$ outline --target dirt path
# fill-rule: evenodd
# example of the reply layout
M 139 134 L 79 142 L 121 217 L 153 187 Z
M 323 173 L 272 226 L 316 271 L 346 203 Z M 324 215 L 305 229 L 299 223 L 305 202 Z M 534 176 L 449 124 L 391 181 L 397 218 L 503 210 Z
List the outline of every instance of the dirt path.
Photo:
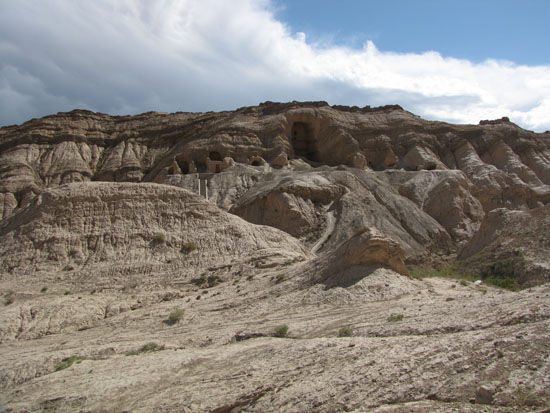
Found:
M 312 248 L 311 251 L 313 253 L 317 253 L 328 239 L 331 235 L 335 228 L 336 220 L 334 211 L 330 211 L 334 202 L 331 202 L 327 208 L 327 223 L 326 228 L 323 234 Z

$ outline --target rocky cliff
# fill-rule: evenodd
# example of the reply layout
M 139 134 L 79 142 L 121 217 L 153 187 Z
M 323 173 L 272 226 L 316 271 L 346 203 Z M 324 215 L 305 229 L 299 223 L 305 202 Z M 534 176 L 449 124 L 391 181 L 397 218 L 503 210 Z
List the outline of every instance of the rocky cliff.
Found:
M 420 264 L 456 254 L 467 257 L 460 249 L 495 219 L 484 222 L 497 209 L 528 212 L 550 203 L 550 133 L 539 134 L 524 130 L 506 119 L 483 121 L 478 125 L 457 125 L 423 120 L 396 105 L 374 108 L 330 106 L 324 102 L 265 103 L 257 106 L 219 113 L 147 113 L 135 116 L 116 117 L 79 110 L 55 115 L 0 129 L 0 214 L 5 220 L 33 202 L 34 197 L 46 190 L 65 184 L 91 181 L 144 183 L 151 182 L 181 187 L 207 196 L 212 203 L 255 224 L 263 224 L 281 229 L 319 252 L 335 248 L 363 228 L 374 228 L 397 242 L 404 251 L 407 263 Z M 14 269 L 19 264 L 5 257 L 3 268 Z M 549 248 L 544 245 L 540 253 L 544 256 L 534 261 L 545 262 Z M 7 232 L 6 221 L 2 225 L 2 234 Z M 70 248 L 61 255 L 70 256 Z M 529 277 L 522 277 L 525 286 Z

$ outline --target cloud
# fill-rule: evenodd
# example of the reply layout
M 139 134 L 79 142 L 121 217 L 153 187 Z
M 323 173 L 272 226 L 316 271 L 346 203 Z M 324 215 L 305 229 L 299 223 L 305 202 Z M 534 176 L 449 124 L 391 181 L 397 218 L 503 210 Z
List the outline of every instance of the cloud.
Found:
M 94 1 L 52 0 L 46 2 L 31 0 L 0 0 L 0 109 L 0 124 L 19 123 L 30 118 L 80 107 L 113 114 L 129 114 L 151 110 L 168 111 L 200 111 L 230 109 L 267 100 L 327 100 L 330 104 L 373 105 L 398 103 L 413 112 L 427 118 L 474 124 L 481 119 L 508 117 L 522 126 L 537 130 L 550 129 L 550 66 L 522 66 L 509 62 L 490 60 L 478 64 L 429 52 L 418 54 L 402 54 L 380 51 L 371 41 L 358 50 L 332 44 L 309 44 L 305 32 L 293 34 L 287 26 L 275 18 L 273 4 L 268 0 L 162 0 L 153 2 L 145 0 Z

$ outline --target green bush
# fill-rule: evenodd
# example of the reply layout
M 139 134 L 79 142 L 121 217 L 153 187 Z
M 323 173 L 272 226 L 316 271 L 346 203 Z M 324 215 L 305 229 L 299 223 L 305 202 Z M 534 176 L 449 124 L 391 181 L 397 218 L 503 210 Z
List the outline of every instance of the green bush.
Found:
M 404 316 L 403 314 L 392 314 L 388 317 L 387 321 L 390 322 L 398 322 L 403 320 Z
M 351 337 L 353 334 L 353 328 L 350 326 L 345 326 L 341 328 L 340 329 L 338 333 L 338 337 Z
M 287 325 L 280 325 L 276 327 L 275 327 L 273 335 L 276 337 L 278 337 L 282 338 L 287 336 L 288 330 L 289 329 Z
M 184 315 L 184 311 L 183 309 L 179 309 L 171 312 L 168 317 L 167 323 L 170 325 L 173 325 L 177 323 L 182 319 Z
M 521 251 L 515 251 L 510 253 L 504 254 L 498 258 L 498 260 L 487 265 L 481 270 L 481 279 L 486 283 L 501 288 L 512 290 L 517 290 L 521 288 L 517 280 L 521 273 L 521 269 L 523 268 L 524 259 Z
M 58 371 L 65 369 L 71 366 L 73 365 L 71 364 L 77 363 L 77 364 L 86 359 L 87 358 L 79 355 L 74 355 L 67 358 L 62 359 L 62 361 L 58 362 L 55 366 L 55 370 Z
M 128 356 L 138 355 L 144 353 L 160 351 L 165 349 L 165 345 L 160 345 L 154 342 L 151 342 L 144 345 L 137 350 L 126 352 L 125 355 Z
M 45 293 L 48 289 L 45 285 L 44 287 L 42 287 L 40 291 L 41 293 Z
M 180 252 L 187 254 L 188 254 L 197 249 L 197 244 L 194 242 L 188 242 L 184 244 L 183 245 L 180 250 Z
M 487 284 L 492 285 L 501 288 L 505 289 L 512 290 L 512 291 L 518 289 L 515 279 L 507 277 L 500 278 L 496 276 L 490 276 L 482 280 Z
M 153 238 L 153 242 L 156 244 L 165 244 L 166 242 L 166 238 L 165 234 L 161 233 L 157 233 Z

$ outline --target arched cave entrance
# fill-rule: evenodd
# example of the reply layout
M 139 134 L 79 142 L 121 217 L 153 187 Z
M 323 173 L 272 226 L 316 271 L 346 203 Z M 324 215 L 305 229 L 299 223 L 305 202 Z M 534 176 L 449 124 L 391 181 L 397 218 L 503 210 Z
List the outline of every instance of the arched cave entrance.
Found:
M 318 151 L 315 137 L 311 126 L 303 122 L 296 122 L 292 125 L 291 134 L 291 140 L 296 156 L 303 157 L 312 161 L 318 161 Z
M 176 157 L 176 161 L 180 169 L 182 174 L 188 174 L 189 172 L 189 164 L 187 161 L 180 157 Z
M 207 166 L 205 161 L 201 161 L 197 160 L 195 162 L 196 168 L 198 173 L 203 173 L 207 172 Z
M 215 161 L 223 161 L 223 159 L 220 153 L 216 151 L 211 151 L 210 153 L 209 151 L 209 156 L 210 160 Z

